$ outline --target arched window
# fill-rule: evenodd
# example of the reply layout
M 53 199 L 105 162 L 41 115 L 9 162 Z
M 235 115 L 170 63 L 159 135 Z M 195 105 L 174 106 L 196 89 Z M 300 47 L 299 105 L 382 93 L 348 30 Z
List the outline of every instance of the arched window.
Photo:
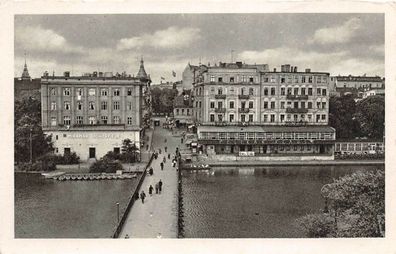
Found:
M 249 95 L 254 95 L 254 88 L 249 88 Z

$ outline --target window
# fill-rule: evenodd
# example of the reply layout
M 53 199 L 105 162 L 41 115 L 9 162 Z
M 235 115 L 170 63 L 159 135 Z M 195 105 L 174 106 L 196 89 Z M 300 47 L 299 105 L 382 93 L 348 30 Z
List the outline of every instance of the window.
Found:
M 306 88 L 301 88 L 301 95 L 306 95 Z
M 253 77 L 249 77 L 249 82 L 252 83 L 254 82 L 254 78 Z
M 77 96 L 83 96 L 83 88 L 77 88 L 77 94 L 76 92 Z
M 273 86 L 271 89 L 271 95 L 275 95 L 275 88 Z
M 66 110 L 70 110 L 70 102 L 66 101 L 64 103 L 64 109 Z
M 317 109 L 318 109 L 322 108 L 321 107 L 320 108 L 321 104 L 320 102 L 317 102 Z
M 132 96 L 132 90 L 133 89 L 129 88 L 127 90 L 127 96 Z
M 187 109 L 187 115 L 190 115 L 190 109 Z
M 210 82 L 215 82 L 215 76 L 212 75 L 210 78 Z
M 311 122 L 312 120 L 312 115 L 310 114 L 308 114 L 308 122 Z
M 70 125 L 71 124 L 71 120 L 70 116 L 64 116 L 64 122 L 63 120 L 64 125 Z
M 253 122 L 253 115 L 251 113 L 249 116 L 249 122 Z
M 285 118 L 285 115 L 281 114 L 280 117 L 280 121 L 283 122 L 284 122 Z
M 275 109 L 275 101 L 271 101 L 270 106 L 271 104 L 271 109 Z
M 229 90 L 232 95 L 234 92 L 234 87 L 230 87 L 230 90 Z
M 317 88 L 317 94 L 318 96 L 321 95 L 321 88 Z
M 52 101 L 54 102 L 51 102 L 51 110 L 56 110 L 56 102 Z
M 281 77 L 280 81 L 281 79 L 281 83 L 285 83 L 286 80 L 285 77 Z
M 287 90 L 287 95 L 292 95 L 292 88 L 288 87 Z
M 88 95 L 91 96 L 95 96 L 95 91 L 96 93 L 95 88 L 90 88 L 88 91 Z
M 312 83 L 313 79 L 312 76 L 309 76 L 308 79 L 308 83 Z
M 52 95 L 56 95 L 56 89 L 55 88 L 51 88 L 50 93 Z
M 120 96 L 120 89 L 114 89 L 113 91 L 113 95 L 116 96 Z
M 311 96 L 312 96 L 313 92 L 312 88 L 308 88 L 308 95 Z
M 303 108 L 304 109 L 306 105 L 305 106 L 305 101 L 302 101 L 301 104 L 301 108 Z
M 119 110 L 120 108 L 120 102 L 119 101 L 115 101 L 114 103 L 113 101 L 113 109 L 115 110 Z
M 222 95 L 223 94 L 223 90 L 220 86 L 220 88 L 218 88 L 218 95 Z
M 214 122 L 214 114 L 210 114 L 210 122 Z
M 268 102 L 266 101 L 264 101 L 263 105 L 265 110 L 266 109 L 268 108 Z
M 70 96 L 70 88 L 64 88 L 63 91 L 64 96 Z
M 249 88 L 249 95 L 254 95 L 254 88 Z
M 319 113 L 317 116 L 316 114 L 316 122 L 319 122 L 320 118 L 320 117 Z
M 90 116 L 89 119 L 89 124 L 92 125 L 96 124 L 96 118 L 94 116 Z
M 91 101 L 89 103 L 89 110 L 95 110 L 95 102 Z
M 234 77 L 230 77 L 230 83 L 234 83 L 234 79 L 235 81 Z
M 268 94 L 268 88 L 264 88 L 264 95 L 267 96 Z
M 127 117 L 127 125 L 132 125 L 132 117 Z
M 268 115 L 266 114 L 263 115 L 263 120 L 264 122 L 268 122 Z
M 245 88 L 241 88 L 241 95 L 245 95 Z
M 281 96 L 284 96 L 285 94 L 285 88 L 283 86 L 281 89 Z
M 221 122 L 223 121 L 223 115 L 221 114 L 216 115 L 218 116 L 218 121 Z
M 223 82 L 223 78 L 222 77 L 218 77 L 218 82 Z
M 246 118 L 246 117 L 243 113 L 241 116 L 241 122 L 245 122 Z
M 218 107 L 219 109 L 223 108 L 223 102 L 222 101 L 218 101 Z
M 130 102 L 127 102 L 127 110 L 132 110 L 132 102 L 128 101 Z
M 108 106 L 108 102 L 106 101 L 102 101 L 101 104 L 101 110 L 107 110 Z
M 298 108 L 298 102 L 294 102 L 294 108 Z
M 106 116 L 101 116 L 101 120 L 102 124 L 107 124 L 108 122 L 108 117 Z
M 234 120 L 234 114 L 230 114 L 229 117 L 229 122 L 233 122 Z
M 281 109 L 285 109 L 285 102 L 283 101 L 281 101 L 280 106 Z
M 210 104 L 210 108 L 213 108 L 211 109 L 215 108 L 215 102 L 211 101 Z
M 101 96 L 107 96 L 108 94 L 108 89 L 101 89 Z
M 185 111 L 183 107 L 182 111 L 182 115 L 184 115 L 184 111 Z
M 270 116 L 270 121 L 271 123 L 275 122 L 275 116 L 276 115 L 272 114 Z
M 326 114 L 323 114 L 322 116 L 322 120 L 325 121 L 326 119 Z
M 298 115 L 293 115 L 293 118 L 294 122 L 298 122 Z
M 234 107 L 234 101 L 230 101 L 229 106 L 232 110 Z
M 322 89 L 322 96 L 326 96 L 327 92 L 326 89 Z
M 77 116 L 76 119 L 76 123 L 81 125 L 82 123 L 83 125 L 83 116 Z
M 211 94 L 215 94 L 215 87 L 211 86 L 213 87 L 210 87 L 210 90 Z
M 306 83 L 306 77 L 304 76 L 302 76 L 301 81 L 301 83 Z
M 312 102 L 308 102 L 308 109 L 312 109 Z
M 176 109 L 176 115 L 179 115 L 179 109 Z
M 252 109 L 253 107 L 253 101 L 249 101 L 249 108 Z
M 56 117 L 51 117 L 51 126 L 56 126 L 57 125 L 57 121 Z
M 83 103 L 81 102 L 77 102 L 77 110 L 83 110 Z
M 322 102 L 322 109 L 325 109 L 326 107 L 326 102 Z
M 299 88 L 294 88 L 294 95 L 298 95 L 299 91 Z

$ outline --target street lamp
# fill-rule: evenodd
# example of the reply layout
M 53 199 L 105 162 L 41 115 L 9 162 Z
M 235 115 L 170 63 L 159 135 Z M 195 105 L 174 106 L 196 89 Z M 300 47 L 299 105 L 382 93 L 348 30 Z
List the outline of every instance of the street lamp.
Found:
M 32 150 L 32 136 L 33 128 L 30 128 L 30 164 L 32 164 L 33 153 Z
M 116 203 L 117 209 L 117 222 L 119 225 L 119 202 Z

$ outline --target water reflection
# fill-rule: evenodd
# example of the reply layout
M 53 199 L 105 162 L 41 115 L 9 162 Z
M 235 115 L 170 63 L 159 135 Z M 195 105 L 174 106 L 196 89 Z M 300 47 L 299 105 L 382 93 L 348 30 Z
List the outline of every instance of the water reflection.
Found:
M 308 213 L 316 212 L 323 208 L 324 201 L 320 194 L 320 190 L 323 185 L 343 175 L 361 170 L 372 170 L 379 167 L 373 166 L 309 166 L 301 167 L 266 167 L 241 169 L 237 168 L 220 168 L 213 171 L 200 172 L 186 171 L 182 173 L 183 191 L 184 221 L 185 237 L 198 238 L 241 238 L 304 237 L 301 232 L 294 224 L 295 219 Z

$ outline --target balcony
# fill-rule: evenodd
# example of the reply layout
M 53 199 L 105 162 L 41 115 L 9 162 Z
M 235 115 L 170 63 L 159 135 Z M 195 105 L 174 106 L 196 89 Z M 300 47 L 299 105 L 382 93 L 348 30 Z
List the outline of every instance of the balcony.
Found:
M 238 98 L 241 99 L 249 99 L 249 95 L 238 95 Z
M 224 108 L 215 108 L 215 113 L 225 113 L 226 111 L 226 109 Z
M 226 95 L 224 94 L 216 94 L 215 97 L 215 99 L 226 99 Z
M 249 108 L 240 108 L 238 109 L 239 113 L 249 113 Z
M 307 113 L 308 111 L 308 109 L 304 108 L 286 108 L 286 113 Z
M 227 122 L 223 121 L 218 121 L 214 122 L 214 125 L 217 126 L 224 126 L 228 125 Z
M 295 100 L 306 100 L 308 99 L 308 95 L 293 95 L 289 94 L 285 97 L 288 99 Z

